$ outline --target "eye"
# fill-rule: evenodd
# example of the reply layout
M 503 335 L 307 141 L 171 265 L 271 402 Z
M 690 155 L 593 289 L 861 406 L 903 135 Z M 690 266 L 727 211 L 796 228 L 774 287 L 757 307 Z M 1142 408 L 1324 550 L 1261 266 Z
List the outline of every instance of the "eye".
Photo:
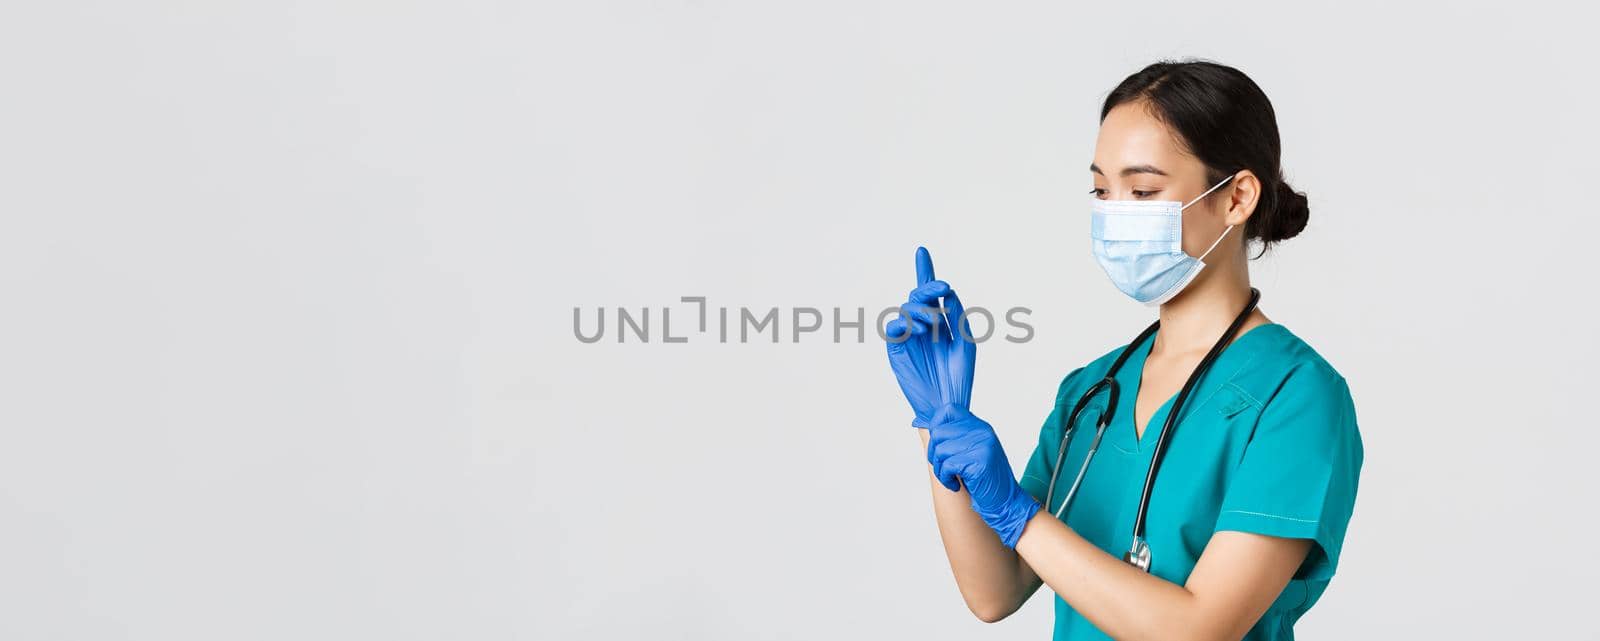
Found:
M 1090 194 L 1100 199 L 1104 199 L 1106 194 L 1106 189 L 1096 187 L 1091 189 Z
M 1158 190 L 1132 190 L 1133 195 L 1137 198 L 1144 198 L 1152 196 L 1160 192 Z

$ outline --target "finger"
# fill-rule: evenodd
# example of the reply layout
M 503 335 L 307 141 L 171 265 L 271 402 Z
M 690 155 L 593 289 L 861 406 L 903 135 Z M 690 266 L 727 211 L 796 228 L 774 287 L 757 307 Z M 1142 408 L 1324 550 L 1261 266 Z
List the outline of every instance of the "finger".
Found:
M 908 302 L 902 307 L 925 327 L 912 328 L 921 335 L 923 329 L 937 330 L 936 336 L 943 337 L 948 336 L 947 320 L 944 316 L 944 311 L 940 306 L 939 299 L 951 289 L 945 281 L 933 280 L 914 289 L 908 295 Z
M 948 443 L 950 436 L 946 431 L 930 429 L 930 439 L 928 444 L 927 459 L 936 472 L 941 468 L 943 461 L 956 451 Z
M 916 260 L 917 282 L 919 286 L 934 279 L 934 270 L 930 255 L 926 248 L 919 246 L 916 253 Z
M 941 298 L 945 296 L 952 290 L 947 282 L 935 279 L 920 285 L 909 292 L 908 297 L 908 302 L 921 303 L 936 306 Z
M 945 298 L 948 316 L 947 325 L 952 333 L 948 338 L 955 351 L 952 358 L 940 360 L 946 365 L 945 378 L 940 380 L 942 394 L 953 403 L 962 406 L 970 406 L 972 390 L 976 351 L 976 338 L 973 333 L 970 320 L 965 313 L 964 306 L 955 292 L 951 291 Z
M 897 317 L 886 325 L 885 330 L 886 337 L 892 340 L 902 337 L 907 331 L 906 324 L 903 319 Z
M 964 462 L 968 456 L 963 452 L 956 452 L 948 455 L 941 456 L 935 470 L 935 474 L 943 485 L 953 492 L 958 492 L 962 486 L 963 472 L 966 466 Z
M 915 336 L 919 334 L 919 326 L 926 324 L 922 321 L 917 320 L 913 314 L 907 311 L 906 304 L 902 304 L 897 310 L 897 316 L 886 327 L 886 334 L 892 338 L 894 335 L 888 333 L 892 327 L 897 327 L 903 330 L 907 337 Z
M 968 339 L 972 336 L 970 325 L 964 315 L 964 306 L 955 292 L 952 288 L 944 296 L 944 306 L 950 325 L 958 327 L 960 334 L 955 338 Z
M 900 308 L 902 317 L 910 320 L 908 324 L 913 325 L 912 331 L 919 332 L 932 327 L 937 327 L 939 322 L 939 309 L 916 303 L 905 303 Z M 919 325 L 924 327 L 915 327 Z
M 930 463 L 941 468 L 948 465 L 948 460 L 961 454 L 972 446 L 968 432 L 957 430 L 952 430 L 947 426 L 934 424 L 930 429 Z
M 948 455 L 940 455 L 935 452 L 935 445 L 930 441 L 929 461 L 932 468 L 932 472 L 939 482 L 952 492 L 958 492 L 960 488 L 959 481 L 959 476 L 944 469 Z

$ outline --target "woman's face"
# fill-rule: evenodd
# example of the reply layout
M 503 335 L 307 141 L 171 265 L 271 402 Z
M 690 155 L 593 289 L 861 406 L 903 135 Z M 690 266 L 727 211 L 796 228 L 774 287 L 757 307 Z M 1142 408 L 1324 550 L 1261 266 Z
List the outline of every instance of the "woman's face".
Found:
M 1187 203 L 1210 188 L 1203 163 L 1185 150 L 1176 135 L 1163 123 L 1149 113 L 1143 101 L 1124 104 L 1114 108 L 1101 123 L 1091 167 L 1095 198 L 1114 200 L 1160 200 Z M 1234 180 L 1213 191 L 1204 199 L 1183 210 L 1183 250 L 1191 256 L 1199 256 L 1221 236 L 1229 224 L 1241 225 L 1249 215 L 1236 206 L 1236 191 L 1249 188 L 1244 177 L 1251 172 L 1244 171 Z M 1212 255 L 1227 255 L 1232 245 L 1242 247 L 1242 243 L 1221 243 Z M 1248 175 L 1248 181 L 1254 183 L 1254 175 Z

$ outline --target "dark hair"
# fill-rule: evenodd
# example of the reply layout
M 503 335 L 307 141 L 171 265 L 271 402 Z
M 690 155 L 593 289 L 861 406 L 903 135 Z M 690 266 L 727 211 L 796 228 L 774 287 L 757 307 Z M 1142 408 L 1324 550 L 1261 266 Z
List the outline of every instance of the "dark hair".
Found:
M 1305 227 L 1310 213 L 1305 193 L 1295 191 L 1283 178 L 1280 163 L 1281 147 L 1274 109 L 1264 92 L 1246 75 L 1235 68 L 1208 61 L 1192 60 L 1156 62 L 1127 77 L 1106 98 L 1100 116 L 1101 122 L 1114 107 L 1143 100 L 1152 114 L 1176 132 L 1189 151 L 1207 167 L 1208 186 L 1239 170 L 1250 169 L 1262 183 L 1262 193 L 1256 209 L 1245 226 L 1245 238 L 1263 241 L 1263 253 L 1270 244 L 1294 237 Z

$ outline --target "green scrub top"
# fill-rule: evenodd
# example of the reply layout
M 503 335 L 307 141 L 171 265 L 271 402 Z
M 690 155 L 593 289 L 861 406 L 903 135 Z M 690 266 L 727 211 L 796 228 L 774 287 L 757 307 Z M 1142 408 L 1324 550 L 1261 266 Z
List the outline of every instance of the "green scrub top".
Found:
M 1333 575 L 1355 499 L 1363 451 L 1350 392 L 1344 379 L 1306 343 L 1278 323 L 1253 327 L 1224 349 L 1191 393 L 1167 449 L 1151 495 L 1146 531 L 1154 575 L 1183 586 L 1214 531 L 1232 530 L 1314 541 L 1310 553 L 1279 597 L 1244 638 L 1253 641 L 1293 639 L 1292 626 L 1320 597 Z M 1152 337 L 1136 347 L 1116 376 L 1121 392 L 1115 413 L 1070 509 L 1060 518 L 1078 534 L 1119 559 L 1130 547 L 1132 526 L 1154 444 L 1173 402 L 1171 397 L 1154 413 L 1141 437 L 1135 435 L 1134 409 Z M 1104 377 L 1121 350 L 1121 346 L 1068 375 L 1059 386 L 1054 408 L 1042 426 L 1039 443 L 1026 466 L 1020 485 L 1043 505 L 1066 418 L 1083 393 Z M 1078 417 L 1078 428 L 1062 461 L 1052 504 L 1043 507 L 1054 514 L 1082 464 L 1098 421 L 1109 401 L 1103 389 Z M 1109 638 L 1057 595 L 1053 639 L 1078 641 Z

